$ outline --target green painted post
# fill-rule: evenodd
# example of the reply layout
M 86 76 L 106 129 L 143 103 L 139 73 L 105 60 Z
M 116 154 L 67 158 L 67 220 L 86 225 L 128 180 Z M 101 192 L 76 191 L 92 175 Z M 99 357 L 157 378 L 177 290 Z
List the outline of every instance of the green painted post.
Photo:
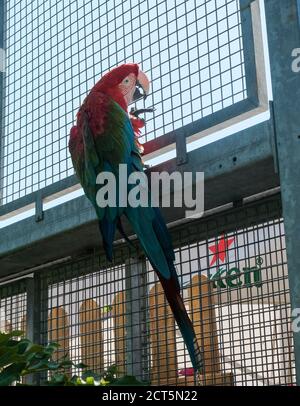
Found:
M 291 299 L 292 315 L 300 314 L 300 112 L 299 108 L 300 92 L 300 51 L 299 0 L 266 0 L 266 19 L 267 23 L 274 102 L 274 118 L 279 169 L 286 240 L 289 281 Z M 293 330 L 297 384 L 300 385 L 300 331 Z
M 130 258 L 126 264 L 126 350 L 126 373 L 135 377 L 140 380 L 148 380 L 148 356 L 147 333 L 147 298 L 146 275 L 146 266 L 145 257 L 140 258 Z
M 32 277 L 26 280 L 27 313 L 26 324 L 26 337 L 36 344 L 44 344 L 47 339 L 47 331 L 44 331 L 47 324 L 47 288 L 39 274 L 35 273 Z M 27 377 L 26 379 L 26 383 L 39 385 L 41 381 L 47 378 L 45 374 L 35 374 Z

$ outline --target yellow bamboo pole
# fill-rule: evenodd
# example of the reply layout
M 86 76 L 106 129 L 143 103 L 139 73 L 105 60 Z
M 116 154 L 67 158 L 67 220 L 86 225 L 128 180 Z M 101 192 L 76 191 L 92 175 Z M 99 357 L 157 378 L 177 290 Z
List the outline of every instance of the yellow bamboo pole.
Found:
M 204 275 L 196 275 L 192 278 L 192 282 L 188 290 L 188 301 L 192 319 L 197 339 L 199 344 L 203 350 L 204 364 L 205 367 L 203 376 L 200 377 L 200 384 L 209 385 L 233 385 L 233 377 L 232 373 L 225 374 L 221 372 L 221 362 L 218 341 L 218 336 L 214 300 L 214 295 L 211 288 L 209 279 Z
M 66 354 L 69 354 L 70 348 L 69 339 L 70 341 L 69 324 L 69 318 L 67 312 L 61 307 L 54 307 L 50 312 L 48 319 L 48 337 L 50 342 L 57 342 L 60 346 L 56 352 L 53 357 L 56 361 L 59 357 L 60 358 Z
M 81 350 L 81 358 L 83 363 L 87 365 L 91 369 L 98 372 L 102 372 L 104 367 L 104 344 L 102 338 L 101 310 L 97 303 L 92 299 L 86 299 L 82 304 L 80 308 L 80 328 Z
M 124 290 L 115 295 L 112 305 L 112 313 L 114 324 L 115 353 L 116 355 L 115 361 L 119 374 L 122 375 L 125 373 L 126 355 L 126 348 L 125 325 L 126 321 L 125 304 L 126 296 Z
M 164 385 L 177 379 L 177 365 L 176 342 L 175 323 L 173 315 L 165 297 L 161 284 L 158 281 L 151 289 L 149 293 L 149 302 L 150 324 L 149 328 L 150 332 L 150 340 L 152 361 L 151 376 L 151 380 L 152 384 Z

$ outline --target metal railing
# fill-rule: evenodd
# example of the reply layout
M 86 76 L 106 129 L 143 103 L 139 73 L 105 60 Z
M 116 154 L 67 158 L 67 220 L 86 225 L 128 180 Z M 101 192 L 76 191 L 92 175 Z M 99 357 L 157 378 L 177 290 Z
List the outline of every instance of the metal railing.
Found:
M 140 254 L 139 248 L 133 249 L 123 245 L 116 248 L 113 264 L 108 264 L 103 254 L 94 253 L 65 263 L 38 271 L 31 278 L 14 282 L 14 288 L 19 283 L 19 296 L 15 296 L 7 284 L 0 288 L 2 324 L 12 329 L 23 328 L 26 315 L 25 293 L 35 282 L 35 300 L 35 307 L 39 309 L 33 320 L 32 297 L 27 297 L 27 313 L 31 318 L 31 324 L 27 323 L 27 334 L 34 336 L 42 342 L 55 341 L 61 345 L 61 354 L 68 352 L 73 360 L 86 363 L 93 369 L 99 372 L 116 363 L 120 374 L 129 373 L 153 384 L 168 385 L 192 384 L 217 385 L 290 385 L 295 383 L 295 370 L 293 354 L 293 342 L 290 319 L 290 302 L 284 230 L 279 195 L 241 207 L 224 211 L 191 223 L 177 226 L 171 229 L 175 247 L 176 265 L 185 302 L 195 327 L 197 338 L 204 351 L 204 372 L 196 383 L 191 375 L 190 359 L 158 281 L 147 261 Z

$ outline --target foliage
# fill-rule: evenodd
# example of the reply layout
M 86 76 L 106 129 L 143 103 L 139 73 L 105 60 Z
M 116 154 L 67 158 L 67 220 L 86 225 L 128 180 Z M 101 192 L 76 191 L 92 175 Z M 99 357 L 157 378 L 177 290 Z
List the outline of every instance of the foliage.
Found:
M 21 378 L 37 373 L 44 373 L 51 376 L 42 384 L 50 386 L 73 386 L 86 385 L 90 386 L 125 385 L 144 385 L 134 377 L 128 376 L 117 378 L 117 368 L 114 364 L 103 373 L 99 374 L 87 369 L 87 366 L 81 363 L 77 364 L 73 363 L 69 358 L 67 354 L 59 359 L 54 361 L 53 355 L 59 346 L 57 343 L 50 343 L 45 346 L 35 344 L 26 338 L 21 337 L 25 334 L 21 331 L 14 331 L 10 333 L 0 333 L 0 386 L 6 386 L 16 384 L 20 385 Z M 71 378 L 71 368 L 85 369 L 81 376 L 74 374 Z
M 45 346 L 35 344 L 26 338 L 22 338 L 23 332 L 21 331 L 14 331 L 10 333 L 0 333 L 0 386 L 5 386 L 10 385 L 24 377 L 31 374 L 41 372 L 52 372 L 55 379 L 60 380 L 62 376 L 66 375 L 66 371 L 71 369 L 72 367 L 81 368 L 86 367 L 82 364 L 75 364 L 69 359 L 67 355 L 58 360 L 53 360 L 53 353 L 58 349 L 59 345 L 55 343 L 50 343 Z

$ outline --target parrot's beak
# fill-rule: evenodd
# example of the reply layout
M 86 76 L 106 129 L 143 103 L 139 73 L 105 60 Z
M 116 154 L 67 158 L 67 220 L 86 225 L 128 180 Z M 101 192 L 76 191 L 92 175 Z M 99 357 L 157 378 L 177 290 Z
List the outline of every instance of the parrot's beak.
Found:
M 141 99 L 142 98 L 146 99 L 147 95 L 149 94 L 150 86 L 150 82 L 148 78 L 144 72 L 140 70 L 137 78 L 136 87 L 133 97 L 133 102 L 135 102 Z M 142 89 L 142 93 L 141 91 Z

